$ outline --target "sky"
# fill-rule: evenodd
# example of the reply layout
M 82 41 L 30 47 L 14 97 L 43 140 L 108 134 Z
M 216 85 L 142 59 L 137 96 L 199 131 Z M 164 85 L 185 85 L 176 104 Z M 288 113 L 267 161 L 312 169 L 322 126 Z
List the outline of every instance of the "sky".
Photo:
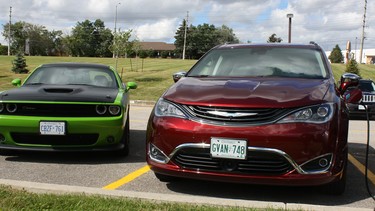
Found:
M 292 13 L 291 38 L 292 43 L 307 43 L 314 41 L 319 44 L 326 50 L 332 50 L 337 43 L 342 50 L 346 50 L 346 44 L 349 40 L 353 49 L 359 49 L 362 35 L 365 0 L 241 0 L 125 0 L 0 0 L 0 43 L 4 45 L 9 44 L 1 35 L 4 29 L 3 25 L 9 22 L 10 7 L 12 7 L 11 19 L 12 23 L 21 21 L 44 26 L 49 30 L 61 30 L 65 35 L 69 35 L 73 27 L 87 19 L 91 21 L 101 19 L 107 28 L 114 30 L 116 22 L 116 29 L 123 31 L 133 29 L 133 37 L 143 41 L 158 41 L 173 43 L 175 34 L 184 19 L 188 18 L 188 23 L 196 26 L 204 23 L 213 24 L 217 27 L 224 25 L 230 27 L 242 43 L 265 43 L 271 35 L 275 33 L 277 37 L 281 37 L 284 43 L 288 43 L 289 20 L 286 15 Z M 364 49 L 375 48 L 375 5 L 369 2 L 367 6 L 365 32 Z

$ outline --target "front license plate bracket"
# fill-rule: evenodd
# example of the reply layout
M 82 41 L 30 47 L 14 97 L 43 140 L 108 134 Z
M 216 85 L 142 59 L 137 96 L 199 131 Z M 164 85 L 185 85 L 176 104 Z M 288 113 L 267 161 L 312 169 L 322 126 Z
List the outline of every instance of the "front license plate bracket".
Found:
M 239 139 L 219 138 L 212 137 L 211 139 L 210 146 L 210 151 L 211 157 L 216 158 L 237 159 L 241 160 L 245 160 L 247 157 L 247 140 Z
M 46 121 L 41 121 L 39 124 L 39 128 L 41 136 L 42 135 L 65 135 L 66 133 L 66 123 L 64 122 Z

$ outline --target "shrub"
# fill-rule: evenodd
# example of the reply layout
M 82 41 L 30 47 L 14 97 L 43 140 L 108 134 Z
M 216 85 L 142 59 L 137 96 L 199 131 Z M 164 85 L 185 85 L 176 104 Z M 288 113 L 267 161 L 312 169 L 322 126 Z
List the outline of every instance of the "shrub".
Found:
M 340 47 L 337 44 L 333 49 L 331 53 L 328 58 L 329 58 L 329 60 L 333 63 L 342 63 L 344 59 L 343 55 L 342 55 Z
M 29 71 L 30 70 L 26 69 L 27 65 L 26 63 L 26 59 L 24 57 L 22 53 L 18 53 L 12 63 L 13 64 L 12 71 L 16 73 L 28 73 Z
M 358 64 L 355 59 L 351 58 L 353 59 L 348 60 L 347 64 L 346 65 L 346 72 L 351 73 L 358 74 L 356 75 L 360 76 L 360 72 L 358 66 Z

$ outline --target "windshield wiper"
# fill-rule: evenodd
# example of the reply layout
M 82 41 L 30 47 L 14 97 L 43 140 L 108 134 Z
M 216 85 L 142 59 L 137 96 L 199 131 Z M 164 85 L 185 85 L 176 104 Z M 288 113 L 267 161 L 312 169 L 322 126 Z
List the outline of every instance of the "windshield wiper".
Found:
M 45 84 L 40 82 L 36 82 L 34 83 L 28 83 L 24 85 L 40 85 Z
M 187 76 L 188 77 L 209 77 L 212 75 L 206 75 L 208 74 L 205 75 L 201 74 L 203 75 L 199 75 Z

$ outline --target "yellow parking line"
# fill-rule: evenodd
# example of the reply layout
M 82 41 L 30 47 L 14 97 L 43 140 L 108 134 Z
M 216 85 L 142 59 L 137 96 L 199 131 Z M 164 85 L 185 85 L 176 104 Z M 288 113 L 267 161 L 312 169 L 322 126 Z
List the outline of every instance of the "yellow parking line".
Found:
M 364 175 L 365 175 L 365 166 L 361 164 L 361 163 L 350 154 L 348 156 L 349 161 Z M 368 172 L 368 178 L 375 186 L 375 177 L 374 173 L 372 173 L 369 169 Z
M 131 173 L 117 181 L 114 182 L 102 188 L 102 189 L 109 190 L 114 190 L 123 185 L 130 182 L 138 177 L 142 175 L 150 170 L 150 167 L 147 165 Z

